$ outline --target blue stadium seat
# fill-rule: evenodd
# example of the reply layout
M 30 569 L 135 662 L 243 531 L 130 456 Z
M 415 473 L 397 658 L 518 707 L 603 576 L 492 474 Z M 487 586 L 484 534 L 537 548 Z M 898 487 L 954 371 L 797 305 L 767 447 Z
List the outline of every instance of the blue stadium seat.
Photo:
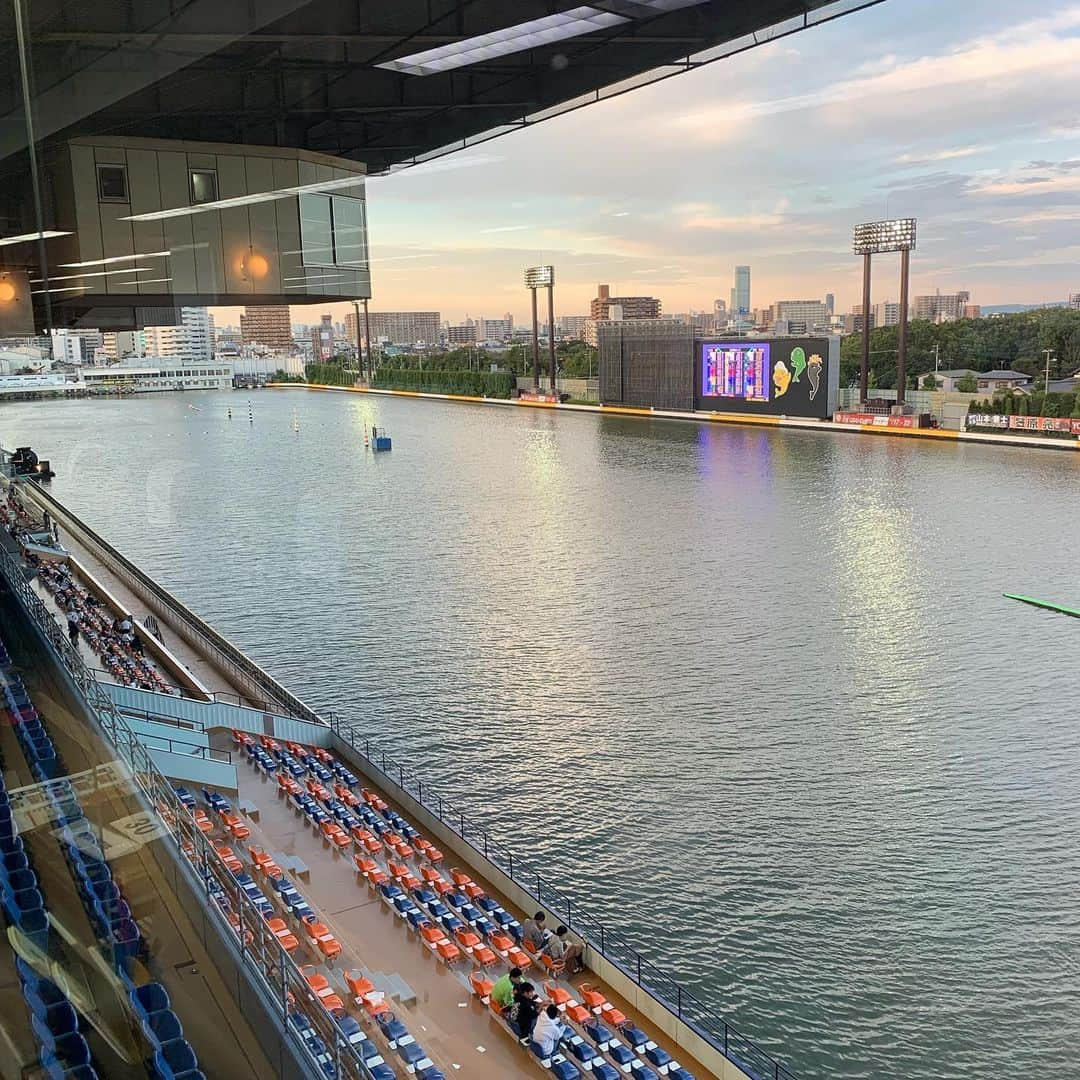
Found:
M 618 1070 L 608 1062 L 602 1061 L 598 1061 L 593 1064 L 592 1073 L 593 1080 L 619 1080 L 620 1074 Z
M 181 1039 L 168 1043 L 155 1053 L 153 1059 L 154 1074 L 162 1080 L 175 1080 L 187 1073 L 197 1070 L 198 1062 L 193 1049 L 187 1042 Z
M 563 1059 L 558 1061 L 553 1061 L 551 1069 L 551 1073 L 555 1080 L 578 1080 L 581 1076 L 580 1070 L 569 1060 Z
M 156 1050 L 161 1048 L 167 1043 L 183 1038 L 183 1029 L 178 1017 L 170 1008 L 153 1013 L 140 1021 L 142 1029 L 148 1041 Z
M 145 1019 L 154 1013 L 171 1008 L 171 1002 L 165 987 L 159 983 L 150 983 L 135 988 L 129 994 L 130 1001 L 137 1015 Z

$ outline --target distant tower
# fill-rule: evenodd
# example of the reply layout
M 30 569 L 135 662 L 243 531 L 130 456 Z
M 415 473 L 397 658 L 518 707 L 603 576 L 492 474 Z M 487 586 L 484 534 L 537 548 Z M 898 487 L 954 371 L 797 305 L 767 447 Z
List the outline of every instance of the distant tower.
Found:
M 826 312 L 829 317 L 832 317 L 835 313 L 835 296 L 831 293 L 826 293 L 825 300 Z
M 751 269 L 749 265 L 735 266 L 735 287 L 733 291 L 733 315 L 739 318 L 746 318 L 751 312 Z

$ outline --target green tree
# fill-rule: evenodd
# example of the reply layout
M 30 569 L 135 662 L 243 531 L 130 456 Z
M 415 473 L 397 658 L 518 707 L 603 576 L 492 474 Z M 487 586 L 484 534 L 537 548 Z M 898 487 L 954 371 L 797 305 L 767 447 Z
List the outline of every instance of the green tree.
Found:
M 933 391 L 939 389 L 940 383 L 932 373 L 931 373 L 924 377 L 922 387 L 925 390 Z
M 967 375 L 957 380 L 956 385 L 957 392 L 962 393 L 975 393 L 978 389 L 978 382 L 975 376 L 971 375 Z

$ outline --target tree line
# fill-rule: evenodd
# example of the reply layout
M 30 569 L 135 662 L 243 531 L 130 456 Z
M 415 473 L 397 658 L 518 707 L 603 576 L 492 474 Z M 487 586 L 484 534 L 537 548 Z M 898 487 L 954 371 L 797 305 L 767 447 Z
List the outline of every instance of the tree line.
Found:
M 1051 379 L 1070 375 L 1080 367 L 1080 311 L 1063 308 L 1045 308 L 1016 314 L 935 324 L 925 321 L 914 321 L 909 324 L 907 370 L 909 386 L 916 387 L 926 374 L 934 372 L 936 350 L 940 350 L 940 370 L 968 368 L 981 372 L 999 369 L 1013 369 L 1039 378 L 1045 374 L 1047 348 L 1052 351 Z M 879 327 L 871 331 L 870 357 L 871 381 L 874 388 L 891 389 L 896 388 L 899 327 Z M 843 339 L 841 350 L 841 386 L 853 385 L 858 381 L 862 346 L 862 334 L 851 334 Z

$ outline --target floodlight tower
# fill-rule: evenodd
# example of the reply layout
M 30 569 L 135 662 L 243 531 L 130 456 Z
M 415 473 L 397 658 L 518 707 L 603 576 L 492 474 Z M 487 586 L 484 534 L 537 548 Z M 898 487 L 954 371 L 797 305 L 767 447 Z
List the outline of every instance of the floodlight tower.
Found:
M 871 259 L 873 254 L 901 252 L 901 275 L 900 314 L 897 371 L 897 411 L 904 411 L 905 395 L 910 252 L 915 249 L 917 221 L 913 218 L 864 223 L 855 227 L 853 239 L 854 253 L 864 255 L 863 281 L 863 329 L 860 371 L 860 404 L 865 405 L 868 397 L 868 379 L 870 344 Z
M 549 335 L 549 354 L 552 394 L 557 393 L 556 382 L 556 364 L 554 334 L 554 307 L 553 303 L 554 267 L 549 265 L 526 268 L 525 275 L 525 285 L 531 291 L 532 307 L 533 359 L 534 385 L 536 391 L 540 389 L 539 337 L 537 301 L 537 289 L 546 288 L 548 293 Z

